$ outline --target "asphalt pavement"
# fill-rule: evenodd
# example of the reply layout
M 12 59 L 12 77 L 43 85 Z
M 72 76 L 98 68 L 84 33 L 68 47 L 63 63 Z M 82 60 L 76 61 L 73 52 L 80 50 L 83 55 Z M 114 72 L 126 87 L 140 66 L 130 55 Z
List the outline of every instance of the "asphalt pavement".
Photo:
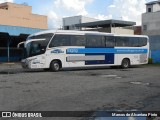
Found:
M 160 111 L 160 66 L 137 66 L 132 68 L 126 69 L 113 69 L 109 67 L 83 69 L 85 68 L 77 69 L 65 69 L 59 72 L 51 72 L 40 70 L 26 70 L 21 68 L 20 64 L 0 64 L 0 111 L 86 111 L 109 110 L 127 110 L 150 111 Z M 52 120 L 76 120 L 87 119 L 85 118 L 58 118 L 39 118 L 37 119 Z M 16 119 L 20 120 L 23 118 L 17 118 Z M 6 118 L 10 120 L 14 118 Z M 30 118 L 31 120 L 34 118 Z

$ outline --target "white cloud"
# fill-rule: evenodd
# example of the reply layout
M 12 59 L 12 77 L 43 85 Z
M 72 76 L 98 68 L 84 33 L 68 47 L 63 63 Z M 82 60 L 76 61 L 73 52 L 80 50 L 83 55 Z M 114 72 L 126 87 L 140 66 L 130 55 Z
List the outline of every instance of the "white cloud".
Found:
M 48 20 L 49 28 L 60 28 L 62 24 L 62 18 L 57 15 L 54 11 L 49 11 L 47 15 L 48 16 Z
M 62 19 L 64 16 L 68 16 L 83 15 L 85 16 L 89 14 L 88 13 L 85 7 L 86 7 L 86 5 L 90 4 L 94 1 L 92 0 L 56 0 L 54 1 L 53 1 L 51 5 L 52 5 L 52 7 L 50 6 L 51 7 L 47 9 L 48 20 L 49 24 L 49 28 L 60 28 L 58 27 L 62 26 Z
M 0 3 L 9 2 L 13 2 L 13 0 L 0 0 Z
M 146 6 L 145 8 L 145 3 L 150 1 L 152 0 L 132 0 L 134 1 L 128 0 L 113 0 L 112 4 L 111 4 L 105 8 L 102 8 L 102 11 L 106 10 L 106 14 L 102 14 L 101 11 L 97 11 L 96 13 L 89 13 L 87 10 L 86 6 L 91 4 L 94 0 L 52 0 L 52 2 L 47 6 L 42 6 L 45 8 L 45 12 L 48 16 L 49 29 L 50 28 L 60 28 L 58 27 L 62 26 L 62 18 L 65 17 L 74 16 L 79 15 L 90 16 L 94 18 L 102 20 L 111 19 L 115 19 L 131 21 L 135 21 L 139 26 L 141 23 L 141 14 L 145 12 Z M 5 0 L 0 0 L 0 1 L 4 1 Z
M 54 4 L 56 7 L 66 11 L 67 12 L 72 12 L 70 13 L 74 14 L 72 13 L 82 15 L 87 15 L 88 14 L 85 8 L 85 6 L 86 4 L 91 2 L 93 0 L 56 0 L 54 3 Z
M 107 7 L 111 8 L 115 8 L 117 6 L 113 5 L 111 5 Z
M 108 14 L 112 14 L 114 19 L 119 19 L 131 21 L 134 21 L 138 24 L 136 25 L 140 25 L 141 23 L 141 14 L 145 12 L 145 7 L 146 9 L 145 5 L 146 1 L 144 0 L 131 0 L 133 1 L 129 0 L 114 0 L 112 5 L 108 6 Z
M 100 14 L 99 14 L 94 18 L 101 20 L 103 20 L 112 19 L 112 15 L 111 14 L 107 16 Z

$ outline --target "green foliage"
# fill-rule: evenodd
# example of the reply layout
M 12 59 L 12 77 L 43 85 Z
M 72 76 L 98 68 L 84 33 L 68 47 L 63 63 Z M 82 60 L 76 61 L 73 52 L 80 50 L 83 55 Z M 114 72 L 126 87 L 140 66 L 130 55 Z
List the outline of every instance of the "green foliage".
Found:
M 148 64 L 153 64 L 153 59 L 151 58 L 148 59 Z

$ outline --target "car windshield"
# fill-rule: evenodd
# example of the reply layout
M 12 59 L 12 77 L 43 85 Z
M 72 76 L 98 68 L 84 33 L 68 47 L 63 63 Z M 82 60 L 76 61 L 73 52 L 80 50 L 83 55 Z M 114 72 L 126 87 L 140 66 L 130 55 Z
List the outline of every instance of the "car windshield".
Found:
M 28 36 L 27 41 L 32 40 L 26 44 L 25 49 L 25 55 L 26 57 L 30 57 L 42 54 L 44 54 L 46 50 L 46 48 L 49 42 L 53 35 L 52 33 L 48 33 L 50 34 L 45 34 L 34 36 L 29 37 Z

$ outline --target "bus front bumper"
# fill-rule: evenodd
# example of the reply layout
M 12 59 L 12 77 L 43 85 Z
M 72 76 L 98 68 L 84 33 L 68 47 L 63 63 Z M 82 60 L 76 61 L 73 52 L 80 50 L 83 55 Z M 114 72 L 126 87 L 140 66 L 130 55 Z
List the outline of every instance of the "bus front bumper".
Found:
M 45 68 L 45 63 L 40 61 L 35 58 L 31 58 L 29 59 L 23 59 L 21 62 L 21 64 L 22 68 L 29 69 L 40 69 Z

